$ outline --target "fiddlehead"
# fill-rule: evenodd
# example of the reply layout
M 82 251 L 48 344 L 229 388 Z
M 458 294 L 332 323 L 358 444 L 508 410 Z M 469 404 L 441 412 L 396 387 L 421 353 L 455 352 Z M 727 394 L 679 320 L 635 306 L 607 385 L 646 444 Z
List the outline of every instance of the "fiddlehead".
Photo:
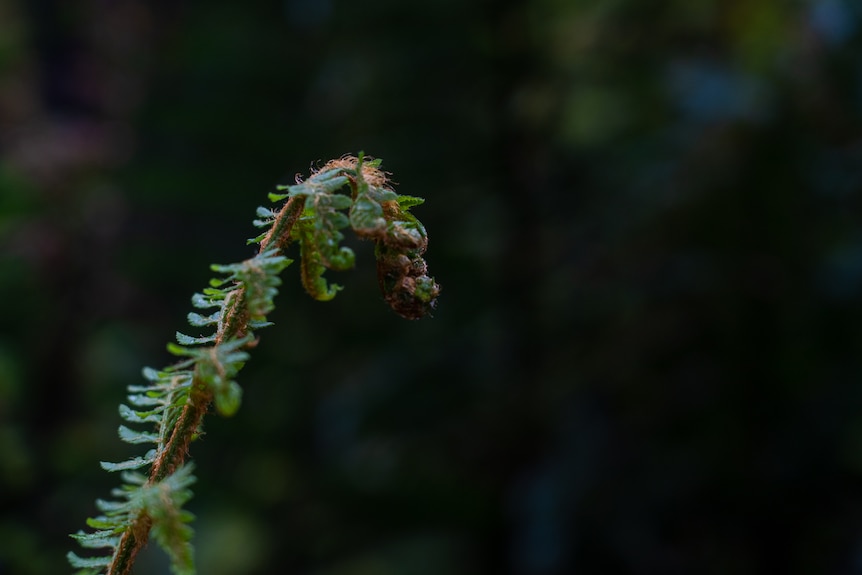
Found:
M 265 317 L 273 310 L 282 271 L 293 262 L 282 254 L 291 242 L 299 242 L 303 288 L 315 299 L 330 300 L 342 288 L 325 280 L 326 269 L 343 270 L 354 266 L 354 252 L 341 244 L 344 229 L 351 227 L 360 238 L 375 240 L 379 282 L 386 302 L 398 313 L 407 319 L 420 319 L 433 309 L 441 288 L 427 274 L 423 254 L 428 244 L 424 227 L 408 210 L 423 200 L 394 194 L 377 161 L 365 161 L 362 155 L 330 161 L 304 181 L 278 188 L 281 193 L 269 195 L 272 202 L 283 202 L 279 208 L 259 207 L 254 225 L 264 231 L 248 242 L 260 245 L 256 256 L 238 263 L 210 266 L 219 276 L 191 300 L 196 311 L 187 315 L 191 327 L 213 330 L 209 334 L 193 336 L 178 332 L 168 349 L 179 361 L 161 370 L 144 368 L 145 385 L 129 385 L 128 405 L 120 405 L 119 414 L 128 425 L 119 426 L 119 437 L 127 443 L 151 445 L 145 454 L 120 463 L 101 463 L 106 471 L 119 472 L 124 484 L 112 493 L 116 500 L 95 502 L 101 514 L 86 521 L 92 531 L 73 535 L 84 549 L 107 549 L 102 556 L 82 557 L 70 552 L 68 558 L 79 574 L 127 575 L 138 553 L 151 535 L 170 557 L 172 571 L 177 575 L 194 574 L 191 516 L 182 506 L 191 498 L 192 464 L 187 461 L 189 445 L 198 435 L 204 415 L 212 404 L 220 415 L 231 416 L 240 406 L 242 391 L 235 378 L 249 357 L 248 350 L 256 344 L 255 330 L 271 325 Z M 151 431 L 137 430 L 141 425 L 151 425 Z

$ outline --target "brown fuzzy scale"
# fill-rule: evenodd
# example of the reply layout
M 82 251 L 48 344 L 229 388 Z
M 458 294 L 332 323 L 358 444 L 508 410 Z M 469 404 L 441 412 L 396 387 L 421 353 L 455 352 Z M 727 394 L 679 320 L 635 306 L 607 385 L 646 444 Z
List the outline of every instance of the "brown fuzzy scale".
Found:
M 364 179 L 369 185 L 376 187 L 389 189 L 388 185 L 389 181 L 385 172 L 364 161 L 361 171 Z M 359 161 L 357 157 L 350 155 L 346 155 L 341 158 L 328 161 L 320 170 L 315 170 L 312 174 L 334 169 L 338 169 L 348 171 L 355 171 Z M 367 161 L 372 158 L 366 158 Z

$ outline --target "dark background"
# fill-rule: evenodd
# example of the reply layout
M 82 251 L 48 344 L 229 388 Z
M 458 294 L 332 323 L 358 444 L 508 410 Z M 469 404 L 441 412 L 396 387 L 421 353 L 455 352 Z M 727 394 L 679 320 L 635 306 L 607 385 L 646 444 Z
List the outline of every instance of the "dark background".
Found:
M 407 323 L 388 310 L 377 292 L 371 245 L 357 244 L 358 270 L 329 276 L 347 287 L 332 303 L 317 303 L 302 293 L 295 266 L 288 269 L 273 321 L 240 378 L 245 404 L 234 419 L 208 418 L 206 439 L 192 446 L 199 479 L 192 502 L 201 575 L 746 574 L 862 574 L 862 194 L 862 7 L 853 0 L 529 0 L 346 1 L 1 0 L 0 22 L 0 574 L 64 574 L 70 538 L 119 480 L 97 466 L 138 452 L 116 439 L 117 405 L 145 367 L 171 362 L 164 348 L 209 277 L 208 265 L 248 258 L 254 210 L 276 186 L 330 158 L 361 150 L 383 159 L 401 193 L 427 198 L 415 212 L 430 230 L 429 266 L 444 289 L 434 319 Z M 138 575 L 167 573 L 164 557 L 154 548 L 139 560 Z

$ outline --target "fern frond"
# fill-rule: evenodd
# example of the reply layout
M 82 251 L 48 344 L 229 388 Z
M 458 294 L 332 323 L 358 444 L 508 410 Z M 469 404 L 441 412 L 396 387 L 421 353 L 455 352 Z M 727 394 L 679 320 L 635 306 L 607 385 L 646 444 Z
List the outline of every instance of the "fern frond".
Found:
M 304 181 L 278 188 L 279 193 L 269 195 L 270 202 L 283 202 L 279 208 L 258 207 L 253 225 L 263 232 L 248 242 L 260 244 L 258 254 L 242 262 L 210 266 L 220 276 L 210 280 L 209 285 L 190 299 L 196 310 L 213 310 L 205 314 L 194 311 L 186 315 L 190 327 L 213 331 L 193 336 L 177 331 L 175 343 L 168 343 L 167 350 L 179 360 L 164 369 L 143 368 L 144 385 L 128 385 L 127 403 L 119 405 L 119 414 L 125 423 L 118 428 L 119 438 L 127 443 L 155 445 L 143 455 L 117 463 L 101 462 L 105 471 L 120 472 L 123 484 L 112 491 L 115 501 L 96 500 L 101 515 L 86 520 L 92 532 L 72 535 L 84 549 L 107 549 L 101 556 L 83 557 L 69 552 L 68 561 L 82 575 L 129 575 L 137 553 L 151 535 L 168 554 L 174 575 L 194 575 L 191 516 L 182 506 L 191 498 L 192 466 L 185 462 L 190 442 L 199 436 L 203 416 L 212 404 L 223 417 L 233 415 L 240 406 L 243 391 L 234 379 L 250 357 L 248 351 L 257 341 L 253 331 L 271 325 L 266 316 L 273 310 L 282 271 L 293 262 L 282 254 L 292 241 L 300 244 L 302 283 L 308 293 L 319 300 L 332 299 L 342 286 L 326 282 L 324 271 L 351 269 L 356 257 L 351 249 L 341 245 L 344 229 L 351 227 L 359 238 L 375 240 L 378 275 L 384 298 L 394 311 L 409 319 L 419 319 L 433 309 L 440 287 L 428 276 L 422 255 L 428 245 L 425 229 L 408 210 L 424 200 L 394 194 L 378 160 L 366 161 L 363 155 L 330 161 Z

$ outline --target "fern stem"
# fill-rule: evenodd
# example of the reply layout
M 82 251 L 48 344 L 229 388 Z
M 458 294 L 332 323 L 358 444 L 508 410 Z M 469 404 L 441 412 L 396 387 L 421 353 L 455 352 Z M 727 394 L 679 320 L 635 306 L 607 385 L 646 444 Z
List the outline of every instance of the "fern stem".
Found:
M 228 309 L 225 313 L 225 319 L 216 336 L 215 344 L 222 343 L 233 337 L 245 335 L 249 319 L 248 313 L 246 307 L 245 288 L 241 288 L 232 294 Z
M 138 552 L 143 548 L 147 541 L 149 532 L 152 525 L 152 520 L 149 515 L 142 513 L 134 522 L 131 528 L 124 532 L 119 543 L 111 565 L 108 566 L 107 575 L 129 575 Z
M 149 482 L 153 484 L 163 479 L 172 473 L 183 463 L 188 452 L 188 447 L 206 412 L 212 398 L 212 394 L 197 393 L 189 397 L 190 401 L 184 407 L 177 421 L 171 436 L 161 455 L 153 464 Z
M 294 196 L 288 200 L 279 212 L 267 236 L 261 241 L 260 250 L 262 252 L 268 249 L 270 243 L 275 242 L 276 247 L 280 250 L 284 250 L 290 242 L 290 237 L 292 229 L 294 225 L 301 215 L 305 204 L 305 197 L 301 196 Z
M 194 379 L 189 400 L 178 419 L 171 436 L 161 456 L 154 462 L 150 477 L 150 484 L 160 481 L 173 472 L 183 463 L 188 452 L 188 447 L 214 397 L 206 385 Z M 260 253 L 265 252 L 272 237 L 281 250 L 289 243 L 291 229 L 301 213 L 304 203 L 304 198 L 292 198 L 281 209 L 273 226 L 271 235 L 261 242 Z M 226 313 L 226 319 L 216 336 L 217 344 L 238 336 L 242 336 L 247 332 L 249 318 L 245 306 L 245 288 L 240 288 L 230 303 L 230 308 Z
M 195 378 L 189 398 L 175 424 L 165 447 L 152 466 L 148 484 L 153 484 L 166 478 L 185 462 L 189 445 L 212 401 L 214 395 Z M 116 553 L 107 571 L 108 575 L 129 575 L 138 553 L 147 543 L 153 519 L 142 512 L 134 522 L 132 528 L 124 532 L 118 544 Z M 302 213 L 305 202 L 303 197 L 294 197 L 287 201 L 279 212 L 269 234 L 261 241 L 259 253 L 266 251 L 273 242 L 282 251 L 289 243 L 292 228 Z M 247 333 L 249 317 L 245 305 L 245 288 L 240 288 L 232 299 L 216 337 L 216 344 Z

